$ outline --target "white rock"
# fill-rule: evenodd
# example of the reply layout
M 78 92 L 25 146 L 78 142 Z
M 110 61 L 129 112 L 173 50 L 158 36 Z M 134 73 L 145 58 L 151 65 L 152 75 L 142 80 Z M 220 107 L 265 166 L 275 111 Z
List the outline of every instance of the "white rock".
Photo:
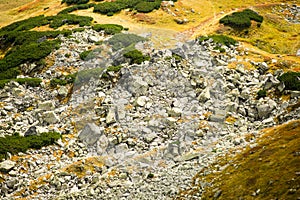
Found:
M 6 160 L 0 163 L 0 171 L 10 171 L 16 164 L 16 162 L 10 160 Z
M 138 106 L 144 107 L 146 104 L 148 100 L 148 97 L 144 96 L 141 96 L 137 98 L 136 102 Z

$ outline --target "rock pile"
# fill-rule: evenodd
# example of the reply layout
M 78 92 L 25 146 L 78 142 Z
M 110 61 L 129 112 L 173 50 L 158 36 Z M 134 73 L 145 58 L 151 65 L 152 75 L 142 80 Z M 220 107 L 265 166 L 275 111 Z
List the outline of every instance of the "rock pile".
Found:
M 0 177 L 1 199 L 11 199 L 19 197 L 38 199 L 171 199 L 176 197 L 179 191 L 190 187 L 190 182 L 196 173 L 213 162 L 217 156 L 223 156 L 231 150 L 240 148 L 250 144 L 244 139 L 247 134 L 257 134 L 259 129 L 276 124 L 276 120 L 283 122 L 300 116 L 299 107 L 288 113 L 286 109 L 299 101 L 299 95 L 293 95 L 291 99 L 284 102 L 280 99 L 268 97 L 257 99 L 257 92 L 262 89 L 274 91 L 283 87 L 276 78 L 281 72 L 273 74 L 266 72 L 268 67 L 266 63 L 252 63 L 258 69 L 249 71 L 241 64 L 234 69 L 228 69 L 227 64 L 237 61 L 236 55 L 240 54 L 234 46 L 229 47 L 223 46 L 225 53 L 217 52 L 216 45 L 210 40 L 201 42 L 193 41 L 178 44 L 176 48 L 169 50 L 149 50 L 152 59 L 139 65 L 124 63 L 120 72 L 109 72 L 107 79 L 94 77 L 74 89 L 69 102 L 62 104 L 58 99 L 53 101 L 59 94 L 59 88 L 49 88 L 46 83 L 50 78 L 62 75 L 56 70 L 61 67 L 71 67 L 87 69 L 99 66 L 105 69 L 120 52 L 112 52 L 109 57 L 99 57 L 86 61 L 79 60 L 79 53 L 92 45 L 91 40 L 86 39 L 88 34 L 98 37 L 97 33 L 91 31 L 78 33 L 72 38 L 61 38 L 64 42 L 61 49 L 54 52 L 56 56 L 55 64 L 45 73 L 39 74 L 45 81 L 44 87 L 38 88 L 25 87 L 12 82 L 0 92 L 1 122 L 1 135 L 13 134 L 16 130 L 26 135 L 37 134 L 46 130 L 55 130 L 67 135 L 57 145 L 45 147 L 40 150 L 32 150 L 6 161 L 0 162 L 0 168 L 5 171 Z M 192 199 L 201 197 L 201 190 L 199 193 L 185 198 Z M 66 51 L 71 55 L 67 58 L 59 57 Z M 80 50 L 74 50 L 73 45 L 81 46 Z M 72 132 L 77 128 L 78 134 Z M 255 143 L 255 139 L 249 142 Z

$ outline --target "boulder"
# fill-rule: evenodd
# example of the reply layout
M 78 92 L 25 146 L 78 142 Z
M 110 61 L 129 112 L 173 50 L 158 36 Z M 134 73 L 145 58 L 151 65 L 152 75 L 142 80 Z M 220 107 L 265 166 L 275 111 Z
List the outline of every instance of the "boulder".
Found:
M 9 171 L 15 167 L 16 163 L 16 162 L 10 160 L 6 160 L 0 163 L 0 171 L 8 172 Z
M 107 124 L 111 124 L 116 122 L 116 112 L 114 108 L 110 108 L 106 117 L 106 122 Z
M 56 113 L 52 111 L 48 111 L 43 114 L 43 118 L 44 122 L 45 122 L 49 124 L 54 124 L 60 121 L 59 117 L 55 114 Z
M 38 105 L 38 109 L 40 109 L 44 111 L 49 111 L 54 109 L 55 107 L 54 102 L 50 100 L 51 101 L 46 101 L 42 102 Z
M 100 137 L 101 135 L 101 131 L 99 127 L 96 124 L 92 123 L 88 123 L 83 129 L 78 136 L 79 140 L 87 145 L 94 145 Z

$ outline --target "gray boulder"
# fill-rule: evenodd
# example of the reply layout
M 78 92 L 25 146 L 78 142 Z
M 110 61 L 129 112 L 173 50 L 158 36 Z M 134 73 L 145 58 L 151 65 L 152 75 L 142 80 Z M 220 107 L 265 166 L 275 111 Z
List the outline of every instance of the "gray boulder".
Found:
M 101 131 L 99 127 L 96 124 L 92 123 L 88 123 L 83 129 L 80 133 L 78 137 L 80 141 L 86 144 L 87 145 L 94 145 L 100 137 L 101 135 Z

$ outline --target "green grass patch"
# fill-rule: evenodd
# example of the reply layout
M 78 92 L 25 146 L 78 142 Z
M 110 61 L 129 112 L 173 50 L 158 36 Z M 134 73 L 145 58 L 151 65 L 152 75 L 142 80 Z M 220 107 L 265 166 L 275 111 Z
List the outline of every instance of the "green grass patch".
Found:
M 231 27 L 237 29 L 242 29 L 249 28 L 251 25 L 251 20 L 261 23 L 263 22 L 263 17 L 257 13 L 249 9 L 246 9 L 240 12 L 235 12 L 222 18 L 219 22 L 223 24 Z
M 8 152 L 12 154 L 16 154 L 20 152 L 25 152 L 29 149 L 39 149 L 45 146 L 51 145 L 55 143 L 57 140 L 61 138 L 60 134 L 56 132 L 51 132 L 47 133 L 42 133 L 39 135 L 32 135 L 24 137 L 18 136 L 20 135 L 16 134 L 12 136 L 8 136 L 4 137 L 5 138 L 0 137 L 0 160 L 5 159 L 7 155 Z

